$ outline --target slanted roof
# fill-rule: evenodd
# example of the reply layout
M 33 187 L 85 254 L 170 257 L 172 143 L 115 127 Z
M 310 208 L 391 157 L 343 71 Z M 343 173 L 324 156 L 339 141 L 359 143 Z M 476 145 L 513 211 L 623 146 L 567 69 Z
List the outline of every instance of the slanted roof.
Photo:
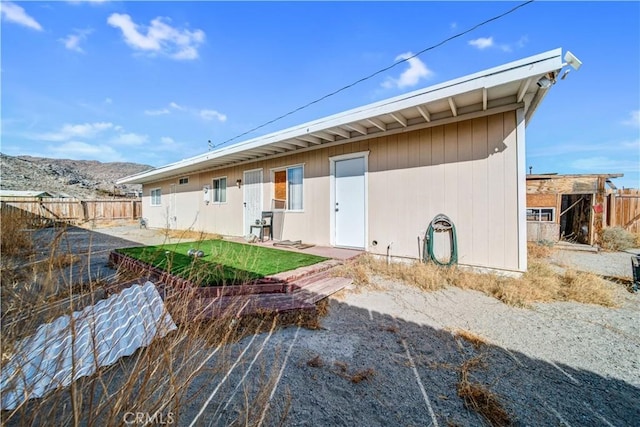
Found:
M 48 198 L 53 197 L 51 194 L 45 191 L 19 190 L 8 190 L 2 189 L 0 192 L 0 197 L 11 198 Z
M 331 145 L 344 144 L 370 138 L 434 126 L 524 108 L 527 123 L 550 88 L 536 84 L 541 77 L 546 77 L 554 82 L 563 65 L 561 48 L 553 50 L 470 75 L 404 94 L 252 139 L 171 164 L 120 179 L 117 184 L 146 183 L 166 179 L 176 176 L 212 170 L 320 148 Z
M 526 175 L 526 180 L 538 180 L 542 179 L 544 180 L 553 179 L 576 178 L 617 178 L 625 176 L 623 173 L 612 173 L 590 174 L 567 174 L 549 173 L 547 174 L 530 174 Z

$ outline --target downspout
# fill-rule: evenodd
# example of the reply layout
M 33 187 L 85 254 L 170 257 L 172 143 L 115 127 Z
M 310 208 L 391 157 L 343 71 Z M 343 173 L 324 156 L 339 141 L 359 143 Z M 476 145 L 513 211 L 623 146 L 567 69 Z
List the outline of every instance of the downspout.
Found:
M 389 265 L 391 260 L 391 256 L 390 251 L 391 253 L 391 248 L 394 242 L 392 240 L 387 246 L 387 264 Z

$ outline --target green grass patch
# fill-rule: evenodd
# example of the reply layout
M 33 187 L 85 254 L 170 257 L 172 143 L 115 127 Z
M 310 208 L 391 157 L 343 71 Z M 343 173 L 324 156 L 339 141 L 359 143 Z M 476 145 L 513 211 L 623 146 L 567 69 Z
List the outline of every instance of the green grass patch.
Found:
M 318 263 L 329 258 L 301 253 L 293 252 L 215 239 L 162 245 L 118 249 L 117 252 L 134 258 L 191 281 L 202 286 L 221 286 L 241 284 L 270 275 Z M 187 253 L 191 249 L 204 251 L 205 256 L 201 258 L 190 257 Z

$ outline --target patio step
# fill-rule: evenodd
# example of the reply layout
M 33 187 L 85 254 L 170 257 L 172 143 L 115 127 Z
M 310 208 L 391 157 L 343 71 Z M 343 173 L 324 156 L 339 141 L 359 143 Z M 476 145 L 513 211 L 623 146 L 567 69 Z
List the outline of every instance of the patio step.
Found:
M 305 302 L 314 304 L 323 299 L 343 289 L 352 283 L 351 279 L 340 277 L 326 277 L 309 284 L 293 293 L 296 297 L 301 299 Z
M 331 259 L 319 263 L 280 273 L 267 277 L 267 278 L 279 281 L 290 283 L 301 279 L 305 277 L 311 276 L 321 272 L 329 270 L 343 263 L 339 260 Z
M 184 318 L 173 319 L 179 323 L 200 320 L 208 320 L 218 318 L 223 316 L 238 317 L 264 312 L 279 313 L 297 310 L 315 310 L 315 303 L 331 295 L 347 286 L 351 283 L 351 279 L 340 277 L 333 277 L 330 270 L 325 269 L 290 283 L 296 290 L 289 293 L 268 293 L 245 295 L 233 295 L 199 298 L 189 301 Z

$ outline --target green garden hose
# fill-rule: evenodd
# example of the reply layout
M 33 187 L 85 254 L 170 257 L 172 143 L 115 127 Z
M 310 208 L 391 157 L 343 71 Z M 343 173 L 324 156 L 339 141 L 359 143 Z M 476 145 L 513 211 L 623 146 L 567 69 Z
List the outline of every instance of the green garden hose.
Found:
M 458 260 L 457 241 L 456 229 L 454 223 L 445 214 L 437 214 L 431 222 L 425 234 L 423 257 L 423 262 L 433 262 L 437 265 L 444 266 L 450 266 L 456 264 Z M 434 253 L 434 231 L 443 232 L 450 232 L 451 245 L 449 261 L 447 262 L 442 262 L 437 259 Z

